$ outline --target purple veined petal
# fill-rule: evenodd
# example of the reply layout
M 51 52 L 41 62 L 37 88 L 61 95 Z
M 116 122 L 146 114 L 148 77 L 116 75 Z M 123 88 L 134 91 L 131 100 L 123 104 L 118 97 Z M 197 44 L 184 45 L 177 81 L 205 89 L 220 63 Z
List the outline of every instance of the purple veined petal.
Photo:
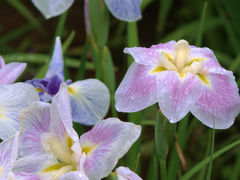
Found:
M 55 41 L 55 45 L 52 58 L 47 72 L 45 78 L 50 78 L 56 75 L 58 75 L 61 80 L 64 81 L 64 75 L 63 71 L 64 63 L 63 58 L 62 47 L 60 39 L 60 37 L 57 37 Z M 54 0 L 54 4 L 56 3 Z
M 92 125 L 103 118 L 105 116 L 108 111 L 110 103 L 110 94 L 108 89 L 105 84 L 104 84 L 100 81 L 96 79 L 88 79 L 86 80 L 78 81 L 73 83 L 68 86 L 68 90 L 70 95 L 70 99 L 72 111 L 72 117 L 74 122 L 77 122 L 86 125 Z
M 140 5 L 142 0 L 130 0 L 132 1 L 126 0 L 105 0 L 105 2 L 108 7 L 108 8 L 112 14 L 112 15 L 118 19 L 130 22 L 132 21 L 136 21 L 140 19 L 141 17 Z
M 126 167 L 121 166 L 117 168 L 116 171 L 118 179 L 119 180 L 142 180 L 142 178 L 141 178 L 135 173 L 128 168 Z
M 5 62 L 2 56 L 0 56 L 0 69 L 1 69 L 5 66 Z
M 19 152 L 20 155 L 23 156 L 29 155 L 35 153 L 44 153 L 45 151 L 42 145 L 41 138 L 42 134 L 45 133 L 49 132 L 50 122 L 50 113 L 49 106 L 51 106 L 47 103 L 41 102 L 35 102 L 26 109 L 21 113 L 19 118 L 21 123 L 21 132 Z
M 233 124 L 236 117 L 240 111 L 240 103 L 239 90 L 235 81 L 235 78 L 231 72 L 227 70 L 226 74 L 222 73 L 216 72 L 217 73 L 209 72 L 208 76 L 210 80 L 211 87 L 206 86 L 202 85 L 203 89 L 200 96 L 195 105 L 191 106 L 191 110 L 192 114 L 198 118 L 202 123 L 212 128 L 214 127 L 217 129 L 225 129 L 229 127 Z
M 15 132 L 17 133 L 15 135 L 10 137 L 3 141 L 0 145 L 0 161 L 1 177 L 7 177 L 7 176 L 12 174 L 12 169 L 15 162 L 17 158 L 18 150 L 18 146 L 19 132 Z
M 0 85 L 0 100 L 1 98 L 0 105 L 0 138 L 2 139 L 6 139 L 6 138 L 15 134 L 15 132 L 19 130 L 19 115 L 21 111 L 22 111 L 35 101 L 39 101 L 39 97 L 34 87 L 26 83 L 16 83 L 14 84 L 4 85 Z
M 150 74 L 151 67 L 146 66 L 137 64 L 138 63 L 133 62 L 131 66 L 129 68 L 124 78 L 119 86 L 116 91 L 115 95 L 116 107 L 117 111 L 122 112 L 134 112 L 139 111 L 157 102 L 158 102 L 157 91 L 156 75 L 154 74 Z
M 57 16 L 61 14 L 65 11 L 73 4 L 74 0 L 39 0 L 32 0 L 32 2 L 37 8 L 44 16 L 47 19 Z
M 123 122 L 116 118 L 108 118 L 108 119 L 100 121 L 93 127 L 93 129 L 84 134 L 80 138 L 80 144 L 82 148 L 83 153 L 86 153 L 86 160 L 84 164 L 84 169 L 89 179 L 94 180 L 99 180 L 108 175 L 115 166 L 120 158 L 127 152 L 132 145 L 138 138 L 140 134 L 141 130 L 141 126 L 136 125 L 132 123 Z
M 0 69 L 0 84 L 10 84 L 14 82 L 20 75 L 24 70 L 26 67 L 26 63 L 10 63 L 4 66 L 4 67 Z
M 190 111 L 190 107 L 195 103 L 200 95 L 201 89 L 199 86 L 200 85 L 200 81 L 196 75 L 190 74 L 190 73 L 186 75 L 181 79 L 180 80 L 180 76 L 177 72 L 173 71 L 163 71 L 157 75 L 157 85 L 159 100 L 159 105 L 162 112 L 172 124 L 180 120 Z
M 19 180 L 41 180 L 38 176 L 29 174 L 27 173 L 16 173 L 15 176 L 16 179 Z
M 54 166 L 57 166 L 59 163 L 57 159 L 52 154 L 48 153 L 43 153 L 45 154 L 34 154 L 26 156 L 23 157 L 17 160 L 14 166 L 13 170 L 15 174 L 21 174 L 21 173 L 25 174 L 39 177 L 41 179 L 52 180 L 52 176 L 59 168 L 55 170 L 54 171 Z M 53 168 L 49 171 L 46 169 L 52 166 Z
M 169 42 L 151 46 L 150 48 L 139 47 L 127 48 L 124 49 L 124 53 L 130 54 L 138 64 L 147 65 L 159 65 L 160 53 L 162 51 L 166 53 L 173 53 L 174 47 L 176 43 L 175 41 L 171 41 Z
M 71 108 L 68 90 L 67 85 L 64 83 L 62 83 L 59 91 L 54 97 L 50 106 L 51 122 L 50 126 L 50 130 L 58 134 L 59 138 L 63 138 L 67 131 L 67 134 L 71 137 L 73 141 L 78 141 L 79 138 L 78 137 L 77 133 L 74 131 L 72 121 Z

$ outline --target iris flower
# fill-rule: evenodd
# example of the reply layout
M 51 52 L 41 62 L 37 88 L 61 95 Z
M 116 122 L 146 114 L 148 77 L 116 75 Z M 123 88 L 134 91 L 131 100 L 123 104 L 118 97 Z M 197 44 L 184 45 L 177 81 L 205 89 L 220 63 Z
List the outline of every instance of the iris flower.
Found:
M 35 101 L 39 101 L 39 97 L 34 87 L 26 83 L 17 83 L 13 84 L 10 84 L 0 85 L 0 100 L 1 98 L 0 105 L 0 137 L 1 139 L 5 139 L 15 134 L 15 132 L 19 130 L 19 113 L 29 106 L 29 105 Z
M 22 173 L 16 173 L 16 175 L 13 171 L 13 167 L 16 161 L 18 153 L 18 148 L 19 132 L 16 132 L 15 135 L 12 136 L 3 141 L 0 145 L 0 179 L 3 180 L 15 180 L 13 179 L 22 180 L 41 180 L 35 176 L 30 175 Z
M 100 81 L 96 79 L 89 79 L 85 80 L 79 81 L 72 83 L 71 84 L 71 80 L 67 80 L 65 84 L 68 84 L 68 89 L 71 101 L 73 121 L 76 122 L 87 125 L 92 125 L 105 116 L 108 110 L 110 102 L 110 96 L 108 88 Z M 64 80 L 63 66 L 64 66 L 62 51 L 61 42 L 58 36 L 56 39 L 54 51 L 52 59 L 50 63 L 49 68 L 44 79 L 35 79 L 26 81 L 33 85 L 38 90 L 41 101 L 48 102 L 52 99 L 59 90 L 60 85 Z
M 114 16 L 118 19 L 126 21 L 135 21 L 140 19 L 141 18 L 140 5 L 142 0 L 105 0 L 105 2 L 108 8 L 113 15 Z M 44 16 L 47 20 L 48 19 L 52 17 L 57 16 L 61 14 L 69 8 L 70 8 L 74 1 L 75 0 L 32 0 L 32 2 L 37 8 Z
M 135 61 L 128 70 L 123 80 L 116 91 L 115 97 L 116 101 L 116 110 L 123 112 L 132 112 L 139 111 L 157 102 L 163 114 L 168 118 L 172 124 L 182 119 L 189 111 L 204 124 L 212 128 L 223 129 L 230 127 L 233 123 L 240 110 L 240 103 L 239 90 L 232 72 L 221 67 L 213 52 L 208 48 L 201 48 L 193 46 L 189 46 L 188 42 L 184 40 L 177 41 L 179 42 L 172 41 L 158 45 L 154 45 L 149 48 L 136 47 L 130 48 L 125 48 L 124 52 L 132 55 Z
M 72 125 L 72 121 L 70 101 L 66 84 L 63 83 L 58 93 L 53 99 L 51 104 L 43 102 L 36 102 L 20 114 L 22 132 L 21 132 L 19 153 L 21 158 L 17 161 L 14 168 L 15 172 L 20 172 L 27 173 L 31 175 L 36 175 L 41 179 L 59 179 L 63 180 L 72 179 L 80 179 L 81 176 L 83 180 L 99 180 L 108 175 L 117 163 L 119 158 L 120 158 L 125 154 L 140 135 L 141 127 L 132 123 L 123 122 L 116 118 L 110 118 L 98 122 L 93 128 L 93 129 L 81 135 L 80 140 Z
M 121 166 L 117 168 L 116 171 L 117 176 L 118 180 L 142 180 L 142 178 L 141 178 L 135 173 L 128 168 L 126 167 Z
M 10 84 L 14 82 L 20 75 L 24 70 L 26 67 L 26 63 L 15 63 L 17 62 L 10 63 L 6 65 L 5 64 L 4 60 L 1 55 L 0 58 L 0 84 Z

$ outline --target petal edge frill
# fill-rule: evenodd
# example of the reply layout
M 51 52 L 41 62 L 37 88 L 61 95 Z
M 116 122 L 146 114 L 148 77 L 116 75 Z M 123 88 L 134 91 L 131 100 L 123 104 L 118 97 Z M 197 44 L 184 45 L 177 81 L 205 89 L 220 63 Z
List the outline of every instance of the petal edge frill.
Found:
M 202 123 L 212 128 L 215 127 L 215 129 L 226 129 L 232 125 L 236 117 L 240 111 L 240 103 L 239 90 L 235 81 L 235 79 L 232 73 L 228 73 L 231 71 L 227 71 L 226 74 L 221 73 L 209 73 L 209 78 L 211 83 L 211 87 L 204 86 L 203 92 L 200 97 L 195 104 L 191 107 L 191 111 L 193 115 L 197 117 Z M 215 121 L 215 126 L 214 124 Z
M 156 75 L 152 74 L 149 74 L 150 70 L 151 70 L 150 67 L 144 66 L 145 65 L 140 65 L 134 62 L 133 62 L 131 66 L 130 66 L 121 83 L 117 89 L 115 95 L 116 107 L 117 111 L 122 112 L 134 112 L 139 111 L 147 107 L 152 105 L 158 101 L 157 96 L 157 92 Z

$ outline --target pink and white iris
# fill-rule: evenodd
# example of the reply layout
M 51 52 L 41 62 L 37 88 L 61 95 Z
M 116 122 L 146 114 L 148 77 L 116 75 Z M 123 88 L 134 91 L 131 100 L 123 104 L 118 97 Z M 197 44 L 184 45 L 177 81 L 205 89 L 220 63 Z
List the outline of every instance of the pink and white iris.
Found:
M 79 138 L 72 126 L 72 122 L 71 109 L 67 85 L 62 82 L 59 92 L 53 99 L 51 104 L 43 102 L 35 102 L 20 115 L 22 131 L 20 139 L 20 158 L 16 163 L 14 168 L 15 172 L 20 172 L 32 175 L 36 175 L 41 179 L 56 179 L 65 180 L 70 179 L 95 180 L 99 180 L 107 176 L 115 166 L 120 158 L 126 153 L 139 136 L 141 131 L 141 127 L 130 123 L 123 122 L 116 118 L 110 118 L 97 122 L 93 129 L 85 133 Z
M 240 102 L 239 91 L 233 73 L 221 67 L 213 52 L 207 48 L 200 48 L 193 46 L 189 46 L 188 42 L 184 40 L 177 41 L 179 42 L 172 41 L 147 48 L 137 47 L 129 48 L 125 48 L 124 52 L 132 55 L 135 61 L 128 70 L 123 80 L 117 90 L 115 95 L 116 103 L 116 109 L 121 112 L 135 112 L 143 109 L 158 102 L 162 113 L 168 118 L 170 122 L 174 123 L 182 119 L 189 111 L 204 124 L 212 128 L 223 129 L 230 127 L 233 123 L 240 110 Z

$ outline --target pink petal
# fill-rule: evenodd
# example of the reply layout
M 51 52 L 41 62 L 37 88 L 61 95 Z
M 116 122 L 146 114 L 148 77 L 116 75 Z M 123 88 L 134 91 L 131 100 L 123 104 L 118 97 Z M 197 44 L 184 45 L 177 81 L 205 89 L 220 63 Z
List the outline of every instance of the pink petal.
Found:
M 190 55 L 188 55 L 192 58 L 190 59 L 198 58 L 196 59 L 200 58 L 204 58 L 205 60 L 204 69 L 207 69 L 213 66 L 216 67 L 221 67 L 219 63 L 212 50 L 206 47 L 201 48 L 193 46 L 191 46 L 191 48 Z
M 5 66 L 5 62 L 2 56 L 0 56 L 0 69 L 1 69 Z
M 139 136 L 141 131 L 141 127 L 132 123 L 123 122 L 116 118 L 110 118 L 105 120 L 100 121 L 95 125 L 93 129 L 84 134 L 80 138 L 80 142 L 83 152 L 86 153 L 86 160 L 84 164 L 84 169 L 89 179 L 94 180 L 98 180 L 108 175 L 117 163 L 120 158 L 126 153 Z
M 0 167 L 3 167 L 3 172 L 0 173 L 4 174 L 7 174 L 12 172 L 12 168 L 17 158 L 18 150 L 18 144 L 19 136 L 19 132 L 16 132 L 14 136 L 12 136 L 5 140 L 0 144 Z
M 196 75 L 190 74 L 190 73 L 184 76 L 183 79 L 180 79 L 180 75 L 177 72 L 173 71 L 162 71 L 157 77 L 158 87 L 159 105 L 162 112 L 168 119 L 171 123 L 174 123 L 180 120 L 189 112 L 190 108 L 196 101 L 199 96 L 200 90 L 201 90 L 199 87 L 200 81 Z
M 150 70 L 152 70 L 148 67 L 143 65 L 140 65 L 134 62 L 129 68 L 124 78 L 116 91 L 115 96 L 116 105 L 116 109 L 121 112 L 134 112 L 139 111 L 157 102 L 157 92 L 156 75 L 154 74 L 149 74 Z
M 202 85 L 203 88 L 202 93 L 196 104 L 191 107 L 191 111 L 193 115 L 197 117 L 201 122 L 208 126 L 212 128 L 214 127 L 214 121 L 215 123 L 215 129 L 226 129 L 232 125 L 236 117 L 240 111 L 240 103 L 239 90 L 235 81 L 233 74 L 229 71 L 224 70 L 220 71 L 218 67 L 218 71 L 216 73 L 210 72 L 209 77 L 211 84 L 210 88 L 206 86 Z
M 24 70 L 26 67 L 26 63 L 10 63 L 6 65 L 1 69 L 0 70 L 0 84 L 9 84 L 14 82 L 20 75 Z
M 116 171 L 118 179 L 119 180 L 142 180 L 142 178 L 141 178 L 135 173 L 128 168 L 126 167 L 121 166 L 117 168 Z
M 30 106 L 24 111 L 20 114 L 21 126 L 22 134 L 20 140 L 20 154 L 23 156 L 28 155 L 34 153 L 44 153 L 45 151 L 42 145 L 41 140 L 41 135 L 44 133 L 49 132 L 50 120 L 49 104 L 47 103 L 41 102 L 37 102 L 35 103 L 34 103 Z
M 168 52 L 172 52 L 176 43 L 175 41 L 169 41 L 171 42 L 155 45 L 154 45 L 149 48 L 140 47 L 126 48 L 124 49 L 124 53 L 130 54 L 138 64 L 147 65 L 157 65 L 159 61 L 160 53 L 160 51 Z

